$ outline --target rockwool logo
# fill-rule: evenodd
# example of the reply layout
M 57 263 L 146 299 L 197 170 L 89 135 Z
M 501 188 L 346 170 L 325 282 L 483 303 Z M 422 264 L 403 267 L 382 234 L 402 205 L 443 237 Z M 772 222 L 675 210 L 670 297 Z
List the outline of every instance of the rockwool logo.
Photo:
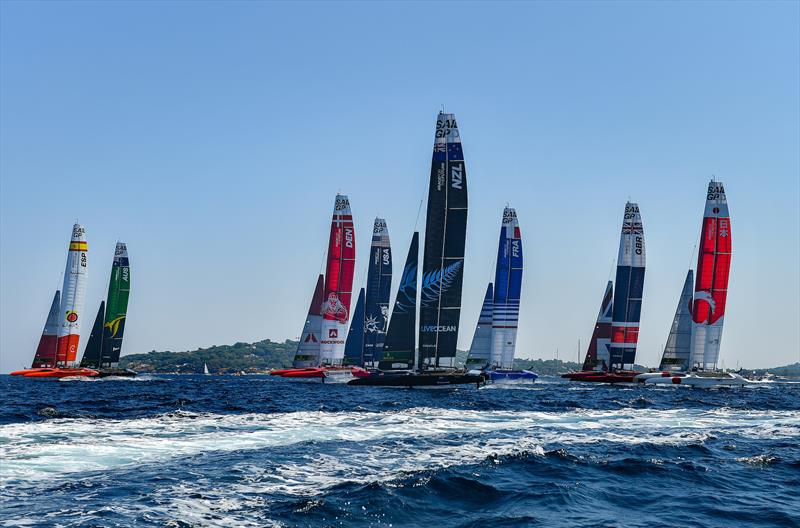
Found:
M 329 338 L 338 338 L 338 329 L 332 328 L 333 329 L 329 329 L 328 334 L 329 334 Z

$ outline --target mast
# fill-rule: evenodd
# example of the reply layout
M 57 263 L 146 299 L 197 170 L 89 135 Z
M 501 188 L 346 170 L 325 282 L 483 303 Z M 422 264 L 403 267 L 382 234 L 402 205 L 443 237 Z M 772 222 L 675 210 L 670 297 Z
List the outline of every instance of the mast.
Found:
M 64 277 L 60 311 L 60 323 L 58 334 L 56 362 L 61 365 L 71 364 L 76 360 L 80 335 L 80 328 L 83 315 L 88 265 L 88 246 L 86 240 L 84 227 L 76 223 L 73 227 Z
M 131 280 L 128 254 L 126 244 L 122 242 L 117 242 L 110 277 L 107 297 L 105 318 L 103 328 L 102 351 L 99 367 L 114 366 L 119 362 L 127 312 Z
M 103 339 L 105 311 L 105 301 L 101 301 L 87 344 L 84 350 L 83 357 L 79 365 L 84 368 L 91 368 L 95 369 L 101 367 L 102 357 Z
M 645 269 L 645 247 L 642 222 L 638 204 L 627 201 L 622 227 L 617 264 L 612 316 L 612 333 L 610 349 L 610 368 L 624 369 L 626 365 L 634 365 L 638 338 Z
M 364 366 L 364 352 L 365 326 L 364 322 L 365 312 L 365 289 L 361 288 L 360 290 L 348 333 L 345 346 L 344 357 L 342 363 L 343 365 Z
M 489 283 L 486 292 L 472 342 L 465 365 L 467 370 L 474 369 L 482 369 L 491 365 L 492 361 L 492 310 L 494 295 L 493 283 Z
M 691 365 L 707 370 L 715 370 L 718 361 L 726 304 L 732 245 L 730 217 L 723 183 L 712 179 L 708 186 L 701 236 L 701 245 L 698 253 L 697 274 L 694 292 L 692 354 Z
M 403 270 L 388 328 L 380 361 L 378 366 L 379 370 L 410 370 L 414 367 L 418 274 L 419 232 L 414 232 L 405 264 Z
M 692 335 L 692 320 L 691 316 L 694 275 L 692 270 L 688 270 L 680 298 L 678 302 L 675 314 L 659 367 L 663 371 L 674 370 L 685 371 L 689 369 Z
M 364 324 L 364 366 L 374 367 L 379 362 L 385 339 L 388 324 L 392 274 L 392 257 L 388 230 L 385 219 L 376 218 L 374 222 L 366 290 L 365 307 L 366 312 Z
M 59 317 L 61 298 L 60 290 L 56 290 L 51 305 L 35 355 L 31 368 L 54 367 L 56 363 L 57 341 L 57 337 L 59 325 Z
M 321 334 L 322 322 L 322 318 L 320 310 L 323 302 L 324 294 L 324 277 L 321 273 L 318 278 L 298 345 L 293 361 L 293 367 L 298 368 L 318 367 L 320 359 L 320 342 L 319 337 Z
M 459 132 L 454 114 L 438 113 L 432 160 L 428 196 L 420 305 L 419 352 L 418 368 L 446 366 L 454 366 L 459 325 L 463 276 L 467 214 L 467 183 L 464 159 Z
M 321 310 L 322 316 L 322 337 L 320 341 L 320 364 L 325 365 L 340 364 L 344 355 L 345 335 L 349 316 L 355 261 L 355 237 L 352 214 L 347 196 L 337 194 L 332 218 L 325 278 L 326 282 L 324 299 Z
M 500 234 L 494 288 L 494 298 L 492 310 L 492 336 L 491 359 L 492 364 L 504 369 L 512 369 L 516 342 L 519 313 L 523 267 L 523 259 L 521 234 L 516 213 L 513 208 L 506 207 L 504 211 Z
M 588 347 L 582 371 L 597 370 L 608 371 L 610 363 L 610 350 L 612 330 L 612 316 L 613 282 L 609 280 L 602 300 L 594 329 Z

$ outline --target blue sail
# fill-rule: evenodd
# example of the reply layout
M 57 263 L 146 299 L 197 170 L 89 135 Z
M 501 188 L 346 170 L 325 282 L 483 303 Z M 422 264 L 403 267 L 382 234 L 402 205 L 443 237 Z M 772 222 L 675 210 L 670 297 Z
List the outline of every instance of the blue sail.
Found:
M 374 224 L 367 281 L 365 304 L 364 331 L 364 365 L 369 366 L 375 366 L 380 361 L 386 336 L 388 326 L 392 273 L 392 259 L 389 235 L 386 221 L 381 218 L 376 218 Z
M 523 268 L 523 259 L 521 234 L 516 213 L 513 208 L 505 207 L 500 234 L 494 288 L 494 296 L 492 310 L 492 334 L 491 363 L 497 367 L 507 369 L 513 368 L 519 314 Z
M 345 345 L 343 365 L 363 366 L 364 362 L 364 358 L 363 354 L 364 348 L 364 324 L 365 302 L 365 290 L 361 287 L 356 306 L 352 318 Z

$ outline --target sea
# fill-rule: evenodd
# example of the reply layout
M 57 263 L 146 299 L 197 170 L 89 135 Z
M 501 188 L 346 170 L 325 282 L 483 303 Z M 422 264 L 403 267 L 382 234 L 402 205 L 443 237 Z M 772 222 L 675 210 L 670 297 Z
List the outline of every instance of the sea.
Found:
M 546 377 L 529 386 L 434 390 L 371 388 L 253 376 L 146 375 L 132 380 L 115 379 L 66 381 L 0 377 L 4 404 L 0 408 L 0 526 L 124 527 L 470 527 L 553 526 L 596 527 L 800 527 L 800 383 L 766 382 L 742 388 L 700 389 L 579 384 Z

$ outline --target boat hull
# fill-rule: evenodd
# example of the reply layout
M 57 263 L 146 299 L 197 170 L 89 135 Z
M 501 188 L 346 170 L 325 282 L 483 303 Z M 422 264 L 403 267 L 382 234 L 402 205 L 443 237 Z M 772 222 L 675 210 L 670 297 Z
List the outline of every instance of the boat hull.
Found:
M 634 381 L 641 383 L 647 383 L 650 379 L 670 378 L 684 375 L 683 373 L 675 372 L 653 372 L 643 373 L 639 374 L 634 377 Z
M 526 370 L 494 370 L 486 373 L 490 381 L 495 384 L 522 384 L 533 383 L 538 379 L 538 375 L 536 373 Z
M 348 385 L 357 386 L 389 387 L 412 388 L 444 388 L 458 386 L 466 386 L 473 385 L 479 387 L 485 384 L 485 379 L 483 375 L 465 374 L 421 374 L 405 373 L 403 374 L 376 374 L 366 377 L 358 377 L 348 382 Z
M 722 386 L 741 387 L 753 383 L 737 374 L 730 373 L 722 374 L 697 374 L 691 373 L 680 376 L 674 376 L 666 378 L 652 378 L 645 381 L 646 385 L 678 385 L 702 388 L 710 388 Z
M 633 383 L 637 375 L 642 373 L 631 371 L 603 372 L 592 371 L 570 372 L 561 376 L 572 381 L 604 383 Z
M 95 377 L 99 376 L 99 371 L 87 368 L 32 368 L 13 372 L 10 374 L 13 376 L 21 376 L 31 378 L 60 378 L 80 376 L 87 377 Z
M 98 377 L 102 378 L 107 377 L 137 377 L 137 372 L 128 369 L 116 368 L 100 368 L 98 371 Z

